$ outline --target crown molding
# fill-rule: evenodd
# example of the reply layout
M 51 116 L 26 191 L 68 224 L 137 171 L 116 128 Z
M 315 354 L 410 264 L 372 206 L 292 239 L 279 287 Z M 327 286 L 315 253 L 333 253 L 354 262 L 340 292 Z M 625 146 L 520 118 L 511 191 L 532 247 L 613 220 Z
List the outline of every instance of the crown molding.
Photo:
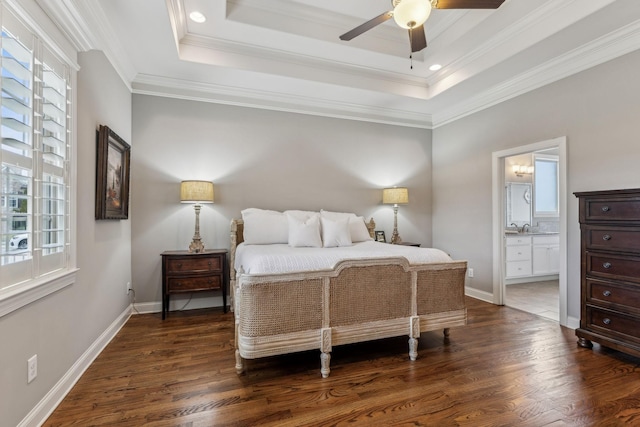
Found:
M 112 36 L 116 32 L 109 24 L 106 16 L 98 0 L 36 0 L 41 7 L 63 32 L 79 53 L 91 50 L 101 50 L 113 66 L 127 88 L 131 91 L 131 81 L 136 73 L 134 65 L 128 57 L 124 48 L 119 42 L 117 38 Z
M 329 117 L 427 129 L 431 129 L 431 118 L 429 114 L 405 110 L 346 102 L 312 96 L 306 96 L 270 91 L 196 82 L 149 75 L 138 75 L 132 85 L 134 94 L 158 96 L 180 99 L 271 110 Z
M 590 43 L 584 45 L 562 56 L 546 62 L 497 85 L 493 86 L 461 103 L 443 111 L 433 114 L 433 128 L 437 128 L 521 95 L 624 55 L 640 48 L 640 20 L 618 29 Z

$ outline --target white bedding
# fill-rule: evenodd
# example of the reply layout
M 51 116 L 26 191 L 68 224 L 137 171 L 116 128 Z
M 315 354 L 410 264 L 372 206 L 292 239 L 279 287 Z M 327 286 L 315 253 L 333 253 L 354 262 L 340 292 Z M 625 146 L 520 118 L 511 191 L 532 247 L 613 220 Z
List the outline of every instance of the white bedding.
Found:
M 237 246 L 234 266 L 237 271 L 242 271 L 246 274 L 278 274 L 308 271 L 328 270 L 334 268 L 337 263 L 344 260 L 391 257 L 405 257 L 411 265 L 430 263 L 445 262 L 451 262 L 452 258 L 442 251 L 434 248 L 421 248 L 383 243 L 373 241 L 358 242 L 351 246 L 328 248 L 315 248 L 311 247 L 297 248 L 290 247 L 285 244 L 257 245 L 247 245 L 243 243 Z

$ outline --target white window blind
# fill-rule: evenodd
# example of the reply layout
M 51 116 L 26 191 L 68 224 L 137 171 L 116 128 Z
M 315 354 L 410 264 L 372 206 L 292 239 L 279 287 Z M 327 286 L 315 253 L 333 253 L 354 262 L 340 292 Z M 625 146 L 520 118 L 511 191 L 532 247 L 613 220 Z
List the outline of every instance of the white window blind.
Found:
M 49 274 L 69 267 L 70 239 L 70 110 L 69 67 L 57 58 L 43 41 L 30 32 L 7 8 L 2 7 L 2 28 L 0 65 L 1 111 L 1 183 L 0 190 L 1 204 L 0 245 L 0 298 L 3 290 L 44 277 Z

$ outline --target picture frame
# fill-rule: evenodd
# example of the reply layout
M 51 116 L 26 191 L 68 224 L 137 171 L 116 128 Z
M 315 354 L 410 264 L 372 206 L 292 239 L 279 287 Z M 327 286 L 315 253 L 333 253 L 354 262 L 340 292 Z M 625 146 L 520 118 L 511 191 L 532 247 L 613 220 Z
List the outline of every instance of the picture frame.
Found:
M 109 127 L 100 124 L 97 134 L 96 177 L 95 216 L 95 220 L 128 219 L 130 172 L 130 145 L 126 142 Z
M 375 231 L 375 241 L 380 242 L 386 243 L 385 231 Z

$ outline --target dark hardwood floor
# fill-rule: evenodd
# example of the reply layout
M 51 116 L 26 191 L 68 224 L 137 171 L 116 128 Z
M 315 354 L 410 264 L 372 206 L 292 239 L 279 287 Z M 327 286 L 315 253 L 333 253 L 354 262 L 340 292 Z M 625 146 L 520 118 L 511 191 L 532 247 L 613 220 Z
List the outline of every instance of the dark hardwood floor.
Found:
M 640 360 L 594 345 L 593 351 L 578 347 L 572 330 L 561 327 L 555 322 L 511 308 L 497 306 L 467 298 L 469 321 L 466 327 L 452 329 L 449 342 L 445 343 L 440 332 L 425 333 L 420 337 L 418 361 L 409 362 L 407 337 L 333 348 L 330 378 L 321 379 L 319 351 L 247 361 L 247 374 L 237 376 L 234 369 L 233 314 L 215 310 L 172 312 L 164 322 L 158 314 L 133 316 L 87 371 L 47 421 L 44 426 L 90 425 L 129 426 L 297 426 L 309 425 L 496 426 L 599 426 L 640 425 Z

